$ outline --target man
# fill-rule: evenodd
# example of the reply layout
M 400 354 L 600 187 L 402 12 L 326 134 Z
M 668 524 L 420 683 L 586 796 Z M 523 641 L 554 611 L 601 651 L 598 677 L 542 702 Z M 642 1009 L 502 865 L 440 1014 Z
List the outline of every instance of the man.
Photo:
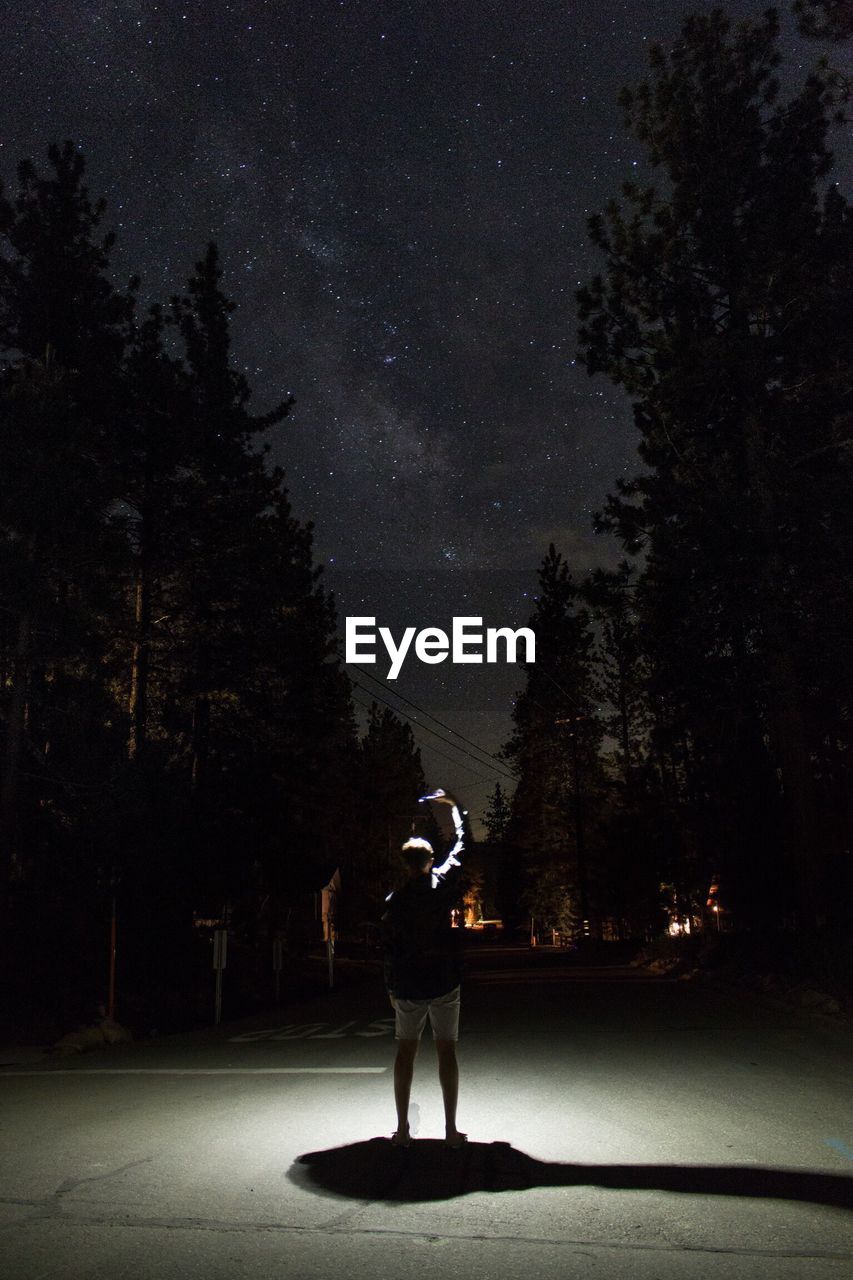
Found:
M 398 1127 L 390 1139 L 395 1146 L 411 1145 L 408 1112 L 414 1063 L 423 1029 L 429 1016 L 436 1048 L 445 1115 L 445 1144 L 453 1149 L 463 1146 L 468 1136 L 457 1129 L 458 1068 L 455 1046 L 458 1035 L 461 967 L 461 931 L 451 926 L 450 913 L 460 894 L 461 865 L 459 859 L 463 846 L 463 824 L 457 801 L 440 788 L 421 800 L 450 806 L 456 841 L 443 863 L 435 868 L 432 844 L 417 836 L 407 841 L 400 850 L 409 876 L 403 887 L 388 896 L 386 910 L 382 918 L 386 986 L 395 1012 L 397 1051 L 393 1075 Z

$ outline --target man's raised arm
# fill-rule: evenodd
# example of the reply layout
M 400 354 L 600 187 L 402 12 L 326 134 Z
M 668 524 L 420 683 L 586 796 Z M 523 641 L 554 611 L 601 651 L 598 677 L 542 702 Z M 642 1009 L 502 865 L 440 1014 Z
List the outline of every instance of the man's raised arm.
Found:
M 433 868 L 431 872 L 433 887 L 453 868 L 461 866 L 460 857 L 464 849 L 464 828 L 461 813 L 456 799 L 441 788 L 421 798 L 422 801 L 440 803 L 450 806 L 452 819 L 456 835 L 455 842 L 441 865 Z

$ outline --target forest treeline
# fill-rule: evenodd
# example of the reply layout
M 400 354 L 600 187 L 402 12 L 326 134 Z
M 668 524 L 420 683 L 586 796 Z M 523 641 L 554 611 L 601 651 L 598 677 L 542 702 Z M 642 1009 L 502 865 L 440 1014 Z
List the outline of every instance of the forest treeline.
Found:
M 282 471 L 268 456 L 292 406 L 289 398 L 262 415 L 251 412 L 249 387 L 230 351 L 233 304 L 223 291 L 218 251 L 211 243 L 181 291 L 162 304 L 141 308 L 137 279 L 118 289 L 109 268 L 113 237 L 102 229 L 106 206 L 88 196 L 83 155 L 67 143 L 50 147 L 44 173 L 22 162 L 16 188 L 0 196 L 0 478 L 0 713 L 3 737 L 0 784 L 5 950 L 22 992 L 55 990 L 73 970 L 72 992 L 105 992 L 107 920 L 118 900 L 121 989 L 151 1003 L 173 997 L 210 942 L 209 928 L 193 931 L 194 920 L 225 921 L 258 965 L 277 936 L 298 951 L 313 928 L 313 895 L 339 865 L 348 872 L 357 848 L 359 873 L 350 877 L 342 925 L 369 920 L 387 890 L 389 836 L 424 786 L 410 729 L 374 705 L 360 742 L 349 683 L 336 653 L 336 611 L 312 555 L 312 529 L 292 513 Z
M 657 176 L 653 186 L 631 181 L 589 226 L 604 268 L 579 294 L 581 359 L 624 390 L 634 406 L 642 470 L 610 496 L 596 523 L 622 543 L 621 566 L 578 579 L 556 547 L 543 558 L 534 618 L 538 659 L 525 670 L 505 758 L 518 780 L 512 794 L 495 791 L 486 822 L 495 862 L 473 873 L 472 888 L 515 924 L 531 913 L 540 927 L 647 938 L 670 920 L 698 922 L 716 904 L 727 926 L 809 929 L 846 918 L 851 887 L 853 631 L 853 419 L 850 207 L 831 178 L 831 139 L 850 89 L 829 55 L 788 99 L 779 90 L 776 16 L 732 29 L 720 10 L 688 19 L 672 49 L 652 51 L 649 81 L 622 96 L 627 122 Z M 261 998 L 268 982 L 270 940 L 283 937 L 294 954 L 319 935 L 313 892 L 341 868 L 340 933 L 366 937 L 394 871 L 393 854 L 425 783 L 412 730 L 388 708 L 372 705 L 365 734 L 357 733 L 353 690 L 337 654 L 335 606 L 313 557 L 312 527 L 295 517 L 273 447 L 289 429 L 290 399 L 258 414 L 231 351 L 232 311 L 216 246 L 209 245 L 176 295 L 143 308 L 139 280 L 115 284 L 105 206 L 88 195 L 83 155 L 69 143 L 51 146 L 43 170 L 26 161 L 0 199 L 0 793 L 4 966 L 15 974 L 21 1004 L 54 1001 L 62 1016 L 105 992 L 108 915 L 118 901 L 121 999 L 142 1018 L 172 1003 L 182 1018 L 207 974 L 211 922 L 227 919 L 248 985 Z M 848 9 L 811 0 L 799 6 L 804 27 L 840 48 Z
M 642 470 L 619 483 L 595 521 L 620 541 L 626 557 L 617 569 L 577 580 L 553 546 L 542 564 L 536 613 L 537 659 L 515 709 L 515 733 L 505 752 L 520 776 L 514 797 L 494 796 L 488 826 L 528 866 L 526 905 L 548 926 L 578 928 L 580 918 L 605 919 L 616 934 L 641 934 L 662 925 L 661 907 L 677 928 L 718 923 L 745 929 L 778 926 L 803 930 L 847 922 L 853 884 L 853 309 L 853 224 L 849 205 L 831 178 L 831 133 L 843 120 L 850 82 L 826 58 L 787 100 L 780 94 L 777 15 L 733 28 L 721 10 L 688 18 L 672 49 L 651 51 L 649 79 L 620 98 L 628 129 L 645 151 L 653 182 L 629 182 L 588 225 L 604 268 L 578 295 L 581 357 L 591 375 L 604 374 L 632 399 Z M 841 40 L 849 35 L 849 5 L 799 5 L 808 33 Z

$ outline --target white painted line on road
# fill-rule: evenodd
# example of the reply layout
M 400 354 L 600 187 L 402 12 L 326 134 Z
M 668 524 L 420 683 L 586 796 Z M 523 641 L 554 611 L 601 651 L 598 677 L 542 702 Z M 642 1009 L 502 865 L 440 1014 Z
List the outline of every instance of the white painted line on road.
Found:
M 842 1140 L 834 1139 L 826 1139 L 826 1144 L 835 1150 L 844 1157 L 849 1160 L 853 1161 L 853 1149 Z
M 95 1068 L 45 1069 L 28 1071 L 18 1070 L 12 1071 L 0 1070 L 0 1079 L 8 1077 L 48 1077 L 58 1075 L 232 1075 L 304 1075 L 344 1074 L 350 1075 L 387 1073 L 388 1067 L 320 1067 L 310 1068 L 288 1067 L 257 1068 Z

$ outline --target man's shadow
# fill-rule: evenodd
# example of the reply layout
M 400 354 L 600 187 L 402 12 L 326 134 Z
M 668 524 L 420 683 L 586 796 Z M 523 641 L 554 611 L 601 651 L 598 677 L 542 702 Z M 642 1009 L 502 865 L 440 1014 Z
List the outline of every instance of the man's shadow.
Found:
M 853 1177 L 848 1175 L 752 1166 L 570 1164 L 539 1161 L 504 1142 L 483 1143 L 469 1142 L 461 1150 L 450 1150 L 437 1140 L 419 1140 L 407 1148 L 395 1148 L 387 1138 L 376 1138 L 341 1147 L 304 1154 L 294 1163 L 287 1176 L 298 1185 L 322 1195 L 391 1203 L 448 1200 L 475 1192 L 516 1191 L 545 1186 L 591 1186 L 622 1190 L 648 1190 L 808 1202 L 853 1210 Z

